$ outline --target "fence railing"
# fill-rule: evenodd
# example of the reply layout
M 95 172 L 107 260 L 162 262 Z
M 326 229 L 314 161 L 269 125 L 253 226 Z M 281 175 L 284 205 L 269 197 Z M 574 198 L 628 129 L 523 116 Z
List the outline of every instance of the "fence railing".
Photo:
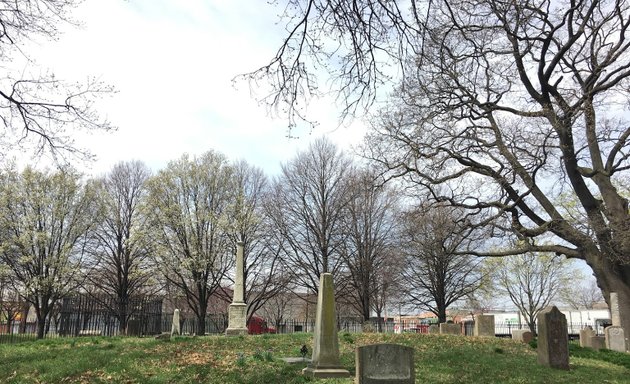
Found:
M 129 318 L 126 330 L 121 330 L 118 319 L 105 311 L 100 312 L 93 308 L 91 312 L 85 311 L 72 314 L 60 314 L 47 328 L 44 338 L 88 336 L 147 336 L 171 331 L 173 313 L 142 312 L 138 311 L 136 315 Z M 359 333 L 366 332 L 393 333 L 429 333 L 429 325 L 423 322 L 407 321 L 403 322 L 383 321 L 373 321 L 365 322 L 360 319 L 338 319 L 337 324 L 339 332 Z M 315 320 L 284 319 L 278 322 L 264 322 L 255 326 L 250 325 L 249 330 L 251 334 L 268 333 L 274 333 L 283 334 L 305 332 L 313 332 L 315 325 Z M 36 339 L 37 330 L 35 323 L 20 324 L 14 321 L 9 330 L 6 323 L 0 322 L 0 343 L 14 343 Z M 217 315 L 206 315 L 204 334 L 223 334 L 228 324 L 227 316 L 223 314 Z M 183 335 L 198 335 L 198 322 L 196 317 L 186 316 L 180 316 L 180 328 Z M 527 324 L 503 323 L 495 323 L 495 333 L 497 337 L 511 337 L 512 331 L 518 329 L 528 329 Z M 580 330 L 590 326 L 600 335 L 604 331 L 592 323 L 570 323 L 567 328 L 570 337 L 577 338 Z M 473 335 L 474 322 L 461 323 L 463 335 Z

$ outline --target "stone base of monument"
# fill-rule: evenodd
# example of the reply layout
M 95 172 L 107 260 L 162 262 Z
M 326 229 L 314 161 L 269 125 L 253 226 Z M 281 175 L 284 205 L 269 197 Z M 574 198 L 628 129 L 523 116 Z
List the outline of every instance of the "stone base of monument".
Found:
M 344 369 L 341 367 L 314 367 L 308 366 L 301 371 L 303 375 L 315 378 L 343 378 L 350 377 L 349 371 Z
M 248 335 L 248 330 L 246 326 L 247 305 L 243 303 L 234 303 L 229 306 L 228 327 L 225 332 L 226 336 Z

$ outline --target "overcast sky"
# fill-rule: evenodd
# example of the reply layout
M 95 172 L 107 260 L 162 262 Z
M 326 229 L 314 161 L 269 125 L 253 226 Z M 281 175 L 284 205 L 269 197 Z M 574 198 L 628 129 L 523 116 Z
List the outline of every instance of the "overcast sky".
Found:
M 117 92 L 101 101 L 98 110 L 119 128 L 117 132 L 93 135 L 82 141 L 99 159 L 92 164 L 90 174 L 106 172 L 118 161 L 140 159 L 156 170 L 185 153 L 198 154 L 210 149 L 222 152 L 232 160 L 243 159 L 264 169 L 269 174 L 277 174 L 281 163 L 291 159 L 298 149 L 305 148 L 314 137 L 326 135 L 346 150 L 361 140 L 363 133 L 361 121 L 356 121 L 349 127 L 339 127 L 337 107 L 329 100 L 312 105 L 311 116 L 316 116 L 321 125 L 311 134 L 305 129 L 296 131 L 300 139 L 287 139 L 287 121 L 269 116 L 267 110 L 252 98 L 248 84 L 244 82 L 233 84 L 232 79 L 239 74 L 251 71 L 267 63 L 284 38 L 284 25 L 278 22 L 282 9 L 259 0 L 108 0 L 89 0 L 78 7 L 72 16 L 82 24 L 79 28 L 64 26 L 57 42 L 48 41 L 28 48 L 28 55 L 42 67 L 51 69 L 59 79 L 83 81 L 92 75 L 116 88 Z

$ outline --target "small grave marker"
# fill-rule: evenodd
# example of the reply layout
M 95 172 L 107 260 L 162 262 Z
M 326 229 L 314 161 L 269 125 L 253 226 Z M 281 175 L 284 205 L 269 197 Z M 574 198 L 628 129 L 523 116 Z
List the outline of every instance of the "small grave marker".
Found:
M 474 336 L 481 337 L 495 337 L 495 322 L 494 315 L 477 315 L 475 319 L 474 326 Z
M 376 344 L 372 345 L 367 345 L 356 348 L 356 373 L 355 384 L 415 384 L 415 371 L 413 355 L 414 351 L 412 347 L 394 344 Z

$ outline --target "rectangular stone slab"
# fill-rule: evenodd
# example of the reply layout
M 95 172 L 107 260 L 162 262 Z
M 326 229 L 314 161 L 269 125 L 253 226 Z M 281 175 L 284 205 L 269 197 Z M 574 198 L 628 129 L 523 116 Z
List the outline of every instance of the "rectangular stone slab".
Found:
M 415 384 L 414 348 L 395 344 L 374 344 L 372 345 L 367 345 L 356 348 L 356 373 L 355 384 Z

